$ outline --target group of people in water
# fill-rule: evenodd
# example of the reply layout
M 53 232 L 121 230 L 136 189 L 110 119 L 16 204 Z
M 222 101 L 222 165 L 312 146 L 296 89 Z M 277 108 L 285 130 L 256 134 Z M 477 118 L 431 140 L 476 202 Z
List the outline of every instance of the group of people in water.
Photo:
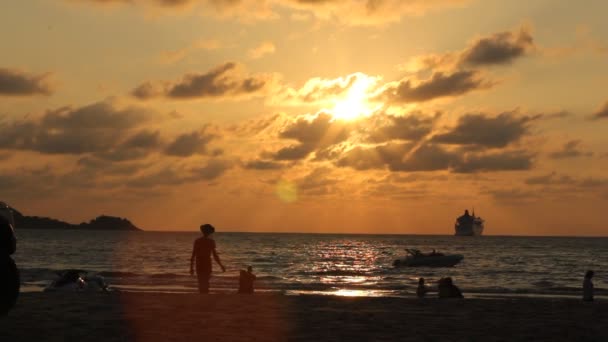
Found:
M 439 298 L 464 298 L 463 294 L 457 286 L 453 284 L 453 281 L 451 277 L 442 278 L 438 281 L 437 292 Z M 424 298 L 429 291 L 429 288 L 426 286 L 424 278 L 419 278 L 416 294 L 419 298 Z
M 438 282 L 437 291 L 439 298 L 464 298 L 463 294 L 457 286 L 453 284 L 453 281 L 451 277 L 440 278 Z M 586 272 L 583 283 L 583 301 L 589 302 L 594 301 L 594 286 L 592 280 L 595 271 L 590 270 Z M 419 298 L 424 298 L 429 291 L 425 283 L 425 278 L 419 278 L 418 285 L 416 293 Z

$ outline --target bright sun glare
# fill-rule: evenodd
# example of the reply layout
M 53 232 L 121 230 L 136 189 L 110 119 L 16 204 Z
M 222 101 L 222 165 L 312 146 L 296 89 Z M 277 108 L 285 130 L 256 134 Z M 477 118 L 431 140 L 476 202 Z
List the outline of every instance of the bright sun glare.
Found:
M 367 101 L 368 93 L 368 89 L 376 82 L 376 78 L 366 77 L 358 77 L 345 96 L 337 100 L 332 110 L 331 109 L 332 114 L 335 119 L 350 120 L 354 120 L 358 118 L 370 115 L 376 108 Z

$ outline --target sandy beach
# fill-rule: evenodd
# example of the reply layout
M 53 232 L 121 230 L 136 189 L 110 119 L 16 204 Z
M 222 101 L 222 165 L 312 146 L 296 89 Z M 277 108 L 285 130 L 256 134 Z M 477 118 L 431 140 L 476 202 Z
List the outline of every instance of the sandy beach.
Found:
M 404 298 L 366 298 L 350 297 L 216 294 L 203 296 L 196 294 L 117 293 L 106 294 L 76 293 L 26 293 L 21 295 L 17 307 L 6 317 L 0 319 L 0 336 L 2 341 L 282 341 L 478 341 L 608 341 L 608 302 L 584 303 L 575 299 L 556 299 L 542 298 L 441 300 L 430 298 L 423 300 Z

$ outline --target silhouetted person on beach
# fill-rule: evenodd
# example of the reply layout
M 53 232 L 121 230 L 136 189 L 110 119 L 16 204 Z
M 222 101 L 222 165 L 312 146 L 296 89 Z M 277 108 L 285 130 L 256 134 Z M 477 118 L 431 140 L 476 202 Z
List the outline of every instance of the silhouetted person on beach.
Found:
M 16 239 L 14 234 L 12 213 L 7 205 L 0 203 L 0 316 L 6 315 L 15 304 L 19 293 L 20 283 L 18 270 L 14 261 L 10 256 L 16 251 Z
M 199 293 L 209 293 L 209 282 L 212 271 L 212 266 L 211 255 L 225 273 L 225 268 L 222 264 L 216 250 L 216 245 L 214 240 L 208 237 L 215 232 L 215 228 L 209 224 L 200 225 L 200 229 L 203 234 L 203 237 L 196 239 L 194 243 L 190 264 L 190 274 L 194 275 L 194 263 L 196 259 L 196 272 L 198 280 Z
M 439 298 L 464 298 L 459 288 L 454 285 L 451 277 L 448 277 L 439 279 L 438 290 L 438 294 Z
M 428 290 L 425 285 L 425 279 L 421 277 L 418 282 L 418 286 L 416 291 L 417 297 L 422 298 L 424 298 Z
M 590 270 L 586 272 L 583 283 L 583 300 L 586 301 L 593 301 L 594 299 L 594 286 L 592 280 L 594 273 L 595 272 Z
M 252 267 L 248 265 L 247 271 L 243 270 L 240 271 L 239 282 L 239 286 L 238 293 L 253 294 L 254 292 L 254 288 L 253 284 L 256 278 L 256 275 L 252 273 Z

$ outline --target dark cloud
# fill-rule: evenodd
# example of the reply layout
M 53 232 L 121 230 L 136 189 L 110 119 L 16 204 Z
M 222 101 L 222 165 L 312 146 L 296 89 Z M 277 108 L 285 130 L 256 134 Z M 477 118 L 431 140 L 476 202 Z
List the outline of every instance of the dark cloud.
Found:
M 334 118 L 330 114 L 320 113 L 311 120 L 304 118 L 299 119 L 280 132 L 279 137 L 283 139 L 290 139 L 298 141 L 299 144 L 286 147 L 281 149 L 274 153 L 273 159 L 278 160 L 297 160 L 305 158 L 312 152 L 318 149 L 322 149 L 344 141 L 349 137 L 352 128 L 350 124 L 343 122 L 345 121 L 331 120 Z
M 228 160 L 220 159 L 215 158 L 208 161 L 206 165 L 202 166 L 203 167 L 193 169 L 193 174 L 194 180 L 212 180 L 217 178 L 223 175 L 227 171 L 233 167 L 234 163 Z
M 208 143 L 218 136 L 209 132 L 207 125 L 201 130 L 179 135 L 167 144 L 161 137 L 160 132 L 140 128 L 152 118 L 151 112 L 140 108 L 132 107 L 121 109 L 108 102 L 100 102 L 77 108 L 66 107 L 46 112 L 41 119 L 19 122 L 0 124 L 0 149 L 29 150 L 47 154 L 89 154 L 93 157 L 110 162 L 121 162 L 145 158 L 151 153 L 163 151 L 166 155 L 186 157 L 196 154 L 221 155 L 222 151 L 218 149 L 207 151 Z
M 540 199 L 541 195 L 538 191 L 534 191 L 526 189 L 512 188 L 507 189 L 490 189 L 482 191 L 494 198 L 494 200 L 507 204 L 511 204 L 518 205 L 523 203 L 532 202 Z
M 216 136 L 216 135 L 207 132 L 207 128 L 202 130 L 183 134 L 176 137 L 173 142 L 166 147 L 165 152 L 168 155 L 184 157 L 190 156 L 196 154 L 201 154 L 203 155 L 208 153 L 207 146 Z
M 590 152 L 581 150 L 581 140 L 573 140 L 566 142 L 563 146 L 561 150 L 555 151 L 549 154 L 549 157 L 553 159 L 561 159 L 581 157 L 588 157 L 593 156 L 593 152 Z
M 423 145 L 414 150 L 407 158 L 399 160 L 393 160 L 389 165 L 389 169 L 392 171 L 405 171 L 409 172 L 416 171 L 429 171 L 446 170 L 453 164 L 457 157 L 454 153 L 450 152 L 435 144 L 423 144 Z
M 302 144 L 298 145 L 295 145 L 282 148 L 275 153 L 273 157 L 276 160 L 285 161 L 294 160 L 298 160 L 306 158 L 309 154 L 315 150 L 315 146 L 308 144 Z
M 160 135 L 159 131 L 142 130 L 127 139 L 122 145 L 126 148 L 151 148 L 158 147 L 161 142 Z
M 400 163 L 407 153 L 410 152 L 414 145 L 411 143 L 388 143 L 386 144 L 377 146 L 370 148 L 365 148 L 358 146 L 344 152 L 336 162 L 336 165 L 342 167 L 349 167 L 358 170 L 384 169 L 389 165 L 394 165 Z
M 129 137 L 123 142 L 111 150 L 102 152 L 94 153 L 95 157 L 111 161 L 126 161 L 140 159 L 147 157 L 152 152 L 157 150 L 161 146 L 162 142 L 158 131 L 153 131 L 143 130 L 136 133 Z
M 420 102 L 428 101 L 443 97 L 462 95 L 474 90 L 491 88 L 492 84 L 479 78 L 476 71 L 464 70 L 466 71 L 458 71 L 448 74 L 441 72 L 434 73 L 431 78 L 414 85 L 410 79 L 405 79 L 395 84 L 389 85 L 383 92 L 388 101 L 401 103 Z
M 569 176 L 565 175 L 560 176 L 555 172 L 553 172 L 545 175 L 535 176 L 527 178 L 524 182 L 529 185 L 556 185 L 554 184 L 563 185 L 571 185 L 576 183 L 576 180 Z
M 252 160 L 247 162 L 243 163 L 243 167 L 246 169 L 259 170 L 277 170 L 281 169 L 285 167 L 285 164 L 273 161 L 261 160 Z
M 163 95 L 165 90 L 161 84 L 151 82 L 147 81 L 138 86 L 131 91 L 131 95 L 140 99 L 145 100 Z
M 577 178 L 567 175 L 561 175 L 553 171 L 552 173 L 531 177 L 525 180 L 525 184 L 533 188 L 533 192 L 537 194 L 542 194 L 543 198 L 547 198 L 549 196 L 553 196 L 563 201 L 567 197 L 577 198 L 590 195 L 594 197 L 605 198 L 608 193 L 608 178 L 586 177 L 581 177 Z
M 593 114 L 593 119 L 607 119 L 608 117 L 608 102 L 606 102 L 600 109 Z
M 233 167 L 233 162 L 226 160 L 213 158 L 207 161 L 203 166 L 199 167 L 189 168 L 177 166 L 166 166 L 153 172 L 131 178 L 126 184 L 128 187 L 143 188 L 161 186 L 175 186 L 194 182 L 215 180 L 220 177 L 226 172 Z
M 76 163 L 76 167 L 75 171 L 68 175 L 70 179 L 86 179 L 86 182 L 90 182 L 97 178 L 101 178 L 105 176 L 131 176 L 142 170 L 146 169 L 151 166 L 147 163 L 143 163 L 140 161 L 129 161 L 121 163 L 117 163 L 107 162 L 109 160 L 96 156 L 86 156 L 78 159 Z
M 191 1 L 191 0 L 156 0 L 163 6 L 182 6 L 192 2 Z M 231 1 L 235 1 L 236 0 L 231 0 Z
M 258 94 L 270 87 L 274 80 L 273 76 L 261 74 L 249 75 L 245 75 L 241 72 L 238 64 L 230 62 L 219 66 L 203 74 L 189 74 L 184 76 L 181 81 L 175 82 L 153 82 L 147 81 L 132 90 L 131 94 L 136 97 L 143 100 L 159 96 L 163 96 L 175 99 L 214 98 L 246 96 Z
M 113 149 L 128 133 L 131 129 L 145 121 L 150 117 L 145 110 L 132 107 L 124 109 L 119 109 L 107 102 L 101 102 L 77 108 L 66 107 L 46 112 L 40 121 L 17 122 L 0 126 L 0 148 L 29 150 L 51 154 L 76 154 L 102 152 L 106 152 Z
M 135 177 L 125 183 L 126 186 L 136 188 L 148 188 L 158 186 L 174 186 L 183 184 L 192 181 L 192 177 L 183 170 L 170 167 L 166 167 L 162 169 L 148 174 Z
M 9 170 L 0 171 L 0 188 L 5 196 L 9 195 L 13 198 L 32 199 L 38 199 L 47 195 L 57 186 L 58 178 L 53 172 L 51 166 L 45 164 L 45 166 L 33 168 L 26 168 L 22 167 Z
M 335 189 L 335 185 L 339 184 L 341 180 L 332 176 L 332 170 L 329 168 L 323 167 L 315 169 L 305 176 L 297 180 L 296 181 L 297 187 L 300 193 L 300 194 L 313 195 L 325 195 L 330 193 Z
M 415 144 L 409 143 L 391 143 L 370 148 L 356 147 L 344 153 L 342 157 L 335 164 L 341 167 L 350 167 L 358 170 L 381 169 L 387 168 L 391 171 L 405 172 L 447 170 L 455 161 L 458 157 L 453 153 L 449 152 L 439 146 L 431 144 L 424 144 L 414 149 Z
M 528 131 L 528 123 L 535 118 L 527 117 L 517 117 L 514 113 L 506 112 L 494 117 L 490 117 L 484 114 L 470 114 L 460 117 L 456 126 L 451 128 L 449 132 L 433 136 L 432 141 L 437 143 L 461 145 L 478 145 L 476 146 L 495 148 L 504 147 L 511 143 L 520 140 Z
M 524 151 L 505 151 L 490 153 L 471 153 L 460 150 L 450 151 L 436 144 L 428 143 L 415 147 L 413 143 L 397 144 L 392 143 L 369 148 L 356 147 L 343 153 L 336 161 L 336 165 L 340 167 L 349 167 L 359 170 L 382 169 L 388 168 L 392 172 L 438 171 L 443 170 L 458 173 L 468 173 L 498 171 L 530 170 L 532 166 L 533 155 Z
M 458 70 L 477 69 L 494 65 L 504 65 L 513 63 L 516 59 L 520 58 L 530 53 L 535 47 L 531 33 L 527 28 L 523 27 L 516 31 L 511 31 L 495 33 L 491 35 L 477 39 L 464 49 L 459 51 L 418 56 L 411 60 L 408 68 L 417 72 L 433 70 L 434 71 L 449 71 L 453 72 Z
M 498 64 L 507 64 L 512 62 L 517 58 L 523 56 L 535 46 L 530 32 L 523 28 L 518 32 L 504 32 L 496 33 L 490 36 L 479 39 L 475 42 L 461 54 L 461 63 L 466 65 L 475 66 L 480 66 Z
M 43 95 L 49 95 L 53 92 L 48 82 L 48 73 L 40 75 L 29 75 L 23 72 L 18 71 L 5 68 L 0 68 L 0 96 L 4 95 L 9 96 Z
M 325 146 L 337 143 L 343 141 L 348 138 L 349 132 L 345 127 L 345 123 L 336 120 L 332 121 L 334 117 L 330 114 L 324 113 L 320 113 L 310 121 L 305 118 L 301 118 L 286 128 L 280 133 L 280 137 L 284 139 L 291 139 L 296 140 L 304 144 L 321 144 Z
M 525 151 L 505 151 L 501 152 L 484 154 L 474 154 L 468 155 L 453 166 L 453 172 L 460 173 L 491 172 L 489 171 L 515 171 L 528 170 L 532 168 L 533 160 L 533 155 Z
M 371 131 L 367 139 L 372 142 L 380 143 L 392 140 L 407 140 L 414 141 L 419 140 L 430 133 L 436 120 L 439 116 L 437 115 L 432 117 L 426 116 L 421 113 L 416 112 L 406 116 L 384 115 L 377 115 L 381 120 L 371 118 L 366 121 L 373 121 Z M 366 125 L 370 122 L 365 122 Z

